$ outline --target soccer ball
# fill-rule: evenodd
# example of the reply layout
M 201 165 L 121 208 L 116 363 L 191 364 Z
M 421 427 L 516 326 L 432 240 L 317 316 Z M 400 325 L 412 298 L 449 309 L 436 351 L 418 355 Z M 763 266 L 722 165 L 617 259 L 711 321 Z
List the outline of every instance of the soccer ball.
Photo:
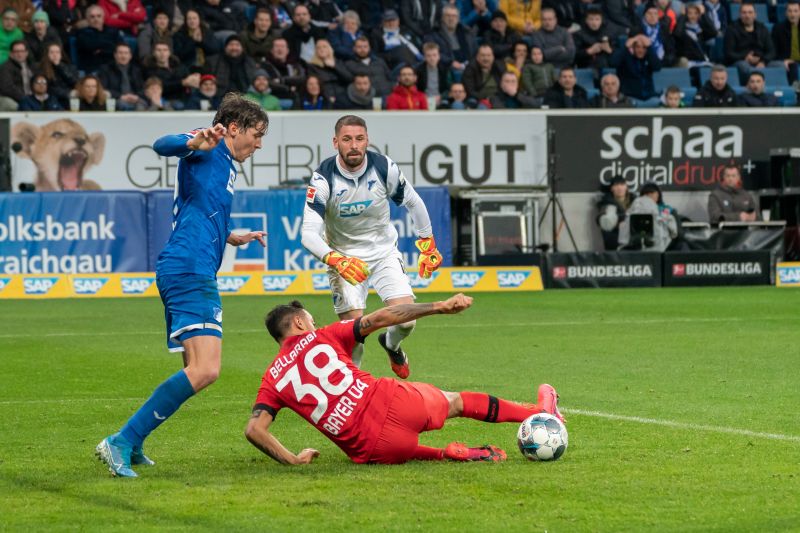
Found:
M 523 456 L 532 461 L 549 461 L 558 459 L 563 455 L 568 445 L 568 435 L 567 430 L 563 423 L 555 416 L 547 413 L 537 413 L 524 420 L 520 426 L 517 435 L 518 446 Z

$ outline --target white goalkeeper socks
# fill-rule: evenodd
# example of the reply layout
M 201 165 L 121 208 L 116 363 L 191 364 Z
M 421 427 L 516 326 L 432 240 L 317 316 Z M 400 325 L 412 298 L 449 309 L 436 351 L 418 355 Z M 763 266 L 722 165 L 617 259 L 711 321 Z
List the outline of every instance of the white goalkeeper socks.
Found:
M 397 325 L 387 328 L 386 343 L 388 348 L 394 351 L 398 350 L 400 344 L 405 338 L 411 334 L 415 327 L 416 321 L 412 321 Z
M 360 368 L 363 356 L 364 350 L 364 344 L 360 342 L 356 342 L 353 348 L 352 353 L 352 360 L 355 366 Z

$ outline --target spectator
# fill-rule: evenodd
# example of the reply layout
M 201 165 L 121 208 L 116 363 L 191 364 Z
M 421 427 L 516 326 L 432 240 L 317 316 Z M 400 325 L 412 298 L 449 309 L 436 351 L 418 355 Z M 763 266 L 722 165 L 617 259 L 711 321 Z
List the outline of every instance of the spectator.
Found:
M 342 15 L 342 24 L 338 26 L 335 30 L 330 31 L 328 37 L 335 54 L 337 58 L 345 61 L 353 58 L 353 46 L 357 38 L 364 35 L 360 28 L 361 24 L 359 15 L 354 10 L 347 10 Z
M 653 50 L 660 63 L 664 67 L 670 67 L 675 64 L 676 60 L 675 43 L 669 29 L 669 20 L 659 18 L 659 11 L 657 5 L 650 4 L 646 7 L 643 15 L 639 22 L 631 31 L 632 36 L 642 35 L 647 37 L 650 43 L 649 47 Z
M 783 62 L 784 66 L 788 73 L 789 81 L 794 82 L 798 80 L 798 63 L 800 63 L 800 3 L 795 1 L 786 4 L 786 19 L 773 27 L 772 34 L 775 50 L 775 60 L 779 60 Z
M 651 107 L 658 105 L 658 99 L 653 80 L 653 73 L 661 69 L 661 63 L 649 38 L 642 34 L 638 34 L 628 39 L 623 47 L 616 50 L 611 59 L 611 66 L 616 67 L 621 83 L 622 93 L 637 100 L 637 105 Z
M 480 35 L 489 30 L 491 21 L 494 13 L 498 11 L 498 4 L 497 0 L 464 0 L 460 2 L 461 20 L 462 23 L 473 31 L 476 35 Z
M 592 100 L 593 107 L 602 108 L 633 108 L 635 106 L 632 100 L 620 92 L 620 81 L 616 74 L 610 73 L 602 77 L 600 82 L 601 88 L 601 93 L 595 96 Z
M 575 72 L 573 67 L 563 67 L 559 74 L 558 80 L 545 94 L 543 104 L 553 109 L 589 108 L 590 104 L 588 100 L 586 90 L 577 84 Z
M 619 174 L 611 179 L 608 192 L 604 193 L 598 204 L 598 213 L 597 222 L 600 227 L 605 251 L 616 251 L 619 246 L 619 227 L 626 217 L 626 213 L 636 196 L 629 191 L 627 182 Z
M 68 37 L 76 35 L 77 31 L 87 26 L 88 22 L 84 17 L 84 10 L 85 4 L 77 1 L 71 2 L 68 0 L 42 0 L 41 4 L 43 9 L 49 16 L 51 27 L 58 31 L 62 43 L 68 42 Z
M 266 4 L 272 14 L 272 18 L 276 26 L 276 30 L 282 32 L 293 25 L 291 13 L 289 7 L 291 4 L 285 0 L 267 0 Z
M 442 16 L 444 10 L 440 6 L 441 2 L 438 0 L 412 0 L 408 1 L 399 2 L 401 19 L 403 28 L 410 33 L 417 42 L 421 42 L 425 37 L 435 31 L 436 27 Z M 456 7 L 456 24 L 460 16 Z
M 386 110 L 428 110 L 427 100 L 424 94 L 417 90 L 416 83 L 417 79 L 414 69 L 409 66 L 401 67 L 398 77 L 398 83 L 394 88 L 391 94 L 386 99 Z
M 132 52 L 130 46 L 126 43 L 117 43 L 114 52 L 114 61 L 102 67 L 98 73 L 98 77 L 102 85 L 116 101 L 116 110 L 125 111 L 136 110 L 140 100 L 139 95 L 144 88 L 142 72 L 138 65 L 132 62 Z M 163 82 L 160 89 L 163 93 Z
M 634 0 L 607 0 L 601 3 L 601 9 L 603 10 L 604 18 L 607 22 L 609 31 L 613 37 L 623 36 L 628 34 L 634 25 L 635 11 L 636 6 L 640 4 Z
M 202 21 L 207 24 L 219 42 L 223 42 L 231 35 L 236 34 L 243 29 L 246 18 L 240 3 L 233 0 L 197 0 L 194 4 Z
M 728 18 L 728 14 L 725 6 L 723 6 L 721 0 L 704 0 L 703 5 L 705 12 L 711 21 L 718 35 L 722 36 L 727 28 L 729 19 Z
M 775 107 L 780 106 L 778 99 L 772 94 L 765 92 L 765 79 L 763 73 L 759 71 L 752 71 L 747 84 L 747 91 L 739 96 L 739 105 L 743 107 Z
M 200 78 L 200 73 L 190 73 L 187 67 L 179 62 L 177 58 L 172 54 L 168 44 L 159 42 L 154 45 L 152 55 L 144 61 L 143 75 L 145 79 L 155 76 L 162 80 L 164 97 L 173 102 L 173 107 L 181 110 L 183 101 L 190 89 L 195 89 L 199 86 Z
M 523 69 L 521 80 L 523 91 L 532 96 L 538 97 L 542 97 L 549 88 L 553 86 L 556 81 L 555 69 L 552 64 L 544 62 L 544 56 L 540 47 L 533 47 L 531 50 L 531 62 L 527 63 Z
M 457 72 L 463 72 L 470 59 L 474 56 L 477 49 L 477 43 L 475 38 L 467 27 L 459 23 L 459 10 L 453 5 L 445 5 L 442 9 L 440 25 L 435 31 L 427 36 L 425 40 L 436 42 L 439 46 L 442 63 Z
M 163 11 L 167 16 L 170 21 L 170 31 L 173 33 L 178 31 L 185 22 L 185 13 L 190 9 L 191 3 L 186 0 L 150 0 L 150 10 L 148 10 L 148 16 L 152 13 Z
M 737 107 L 737 97 L 734 91 L 728 84 L 728 75 L 725 67 L 716 64 L 711 71 L 710 78 L 697 93 L 694 100 L 694 107 Z
M 544 60 L 549 63 L 553 64 L 555 68 L 563 68 L 573 65 L 575 56 L 575 46 L 571 34 L 565 29 L 558 25 L 555 9 L 547 7 L 541 10 L 541 29 L 532 35 L 533 46 L 541 48 L 544 54 Z
M 57 31 L 49 26 L 49 18 L 46 12 L 42 11 L 36 11 L 33 15 L 32 20 L 33 30 L 25 35 L 25 39 L 28 45 L 29 51 L 32 61 L 37 63 L 41 61 L 47 47 L 51 43 L 63 44 Z
M 673 85 L 668 87 L 661 96 L 660 101 L 660 105 L 662 108 L 673 109 L 678 109 L 684 106 L 681 91 L 678 87 Z
M 514 72 L 508 71 L 501 76 L 500 90 L 495 95 L 490 98 L 491 109 L 529 109 L 539 107 L 537 100 L 530 96 L 520 93 L 519 88 L 519 80 Z
M 477 102 L 483 101 L 487 101 L 497 92 L 500 82 L 500 78 L 505 70 L 505 66 L 502 62 L 496 61 L 491 45 L 484 44 L 479 47 L 474 61 L 470 62 L 463 74 L 462 80 L 469 98 L 473 99 Z
M 428 42 L 423 45 L 424 61 L 419 64 L 415 69 L 417 80 L 417 88 L 427 96 L 431 96 L 436 97 L 438 102 L 442 95 L 447 93 L 452 82 L 452 76 L 451 72 L 440 60 L 439 46 L 434 42 Z
M 220 51 L 218 42 L 209 26 L 201 20 L 199 12 L 194 9 L 187 9 L 184 22 L 180 29 L 173 36 L 174 52 L 182 64 L 191 67 L 203 67 L 210 56 L 215 55 Z
M 17 12 L 11 8 L 7 8 L 2 11 L 2 25 L 0 28 L 0 64 L 3 64 L 8 58 L 12 43 L 24 39 L 24 34 L 18 26 L 18 22 L 19 18 Z
M 337 61 L 329 42 L 325 39 L 319 39 L 316 44 L 316 49 L 314 55 L 308 63 L 309 73 L 315 75 L 319 80 L 322 85 L 322 93 L 328 98 L 335 100 L 343 95 L 347 86 L 352 80 L 352 74 L 342 61 Z
M 506 70 L 515 74 L 519 80 L 520 79 L 525 66 L 530 60 L 530 49 L 525 41 L 520 40 L 513 45 L 511 56 L 505 58 L 505 64 Z
M 332 105 L 331 99 L 324 93 L 324 89 L 322 84 L 320 78 L 313 74 L 309 74 L 295 102 L 293 109 L 309 111 L 315 111 L 331 109 Z
M 24 39 L 13 42 L 8 60 L 0 66 L 0 94 L 3 98 L 0 102 L 0 111 L 16 111 L 19 103 L 24 97 L 32 94 L 30 83 L 32 76 L 32 71 L 28 61 L 28 50 Z
M 263 65 L 269 74 L 271 87 L 274 93 L 279 98 L 293 98 L 296 92 L 302 88 L 305 82 L 306 72 L 304 67 L 299 62 L 295 61 L 289 57 L 289 50 L 287 41 L 284 38 L 280 37 L 274 40 L 271 52 L 267 62 Z
M 541 0 L 499 0 L 499 9 L 507 15 L 509 26 L 515 31 L 523 35 L 528 37 L 532 35 L 534 31 L 539 30 L 541 23 L 541 8 L 542 4 Z
M 122 36 L 119 31 L 105 25 L 104 20 L 104 10 L 99 6 L 95 4 L 88 7 L 86 11 L 88 26 L 78 31 L 76 44 L 80 61 L 78 67 L 88 72 L 95 72 L 103 65 L 109 63 L 113 60 L 113 51 L 116 43 L 122 40 Z
M 215 75 L 219 91 L 223 94 L 229 91 L 236 91 L 242 93 L 247 91 L 258 67 L 257 63 L 250 57 L 244 54 L 244 49 L 238 35 L 230 35 L 226 41 L 222 53 L 209 59 L 206 72 Z
M 784 67 L 782 62 L 772 62 L 775 56 L 775 50 L 768 30 L 765 25 L 756 20 L 756 13 L 753 3 L 742 3 L 740 10 L 740 18 L 729 26 L 725 33 L 724 46 L 727 65 L 736 65 L 740 80 L 747 79 L 751 71 L 756 68 L 762 68 L 768 65 Z
M 598 8 L 589 8 L 586 12 L 584 23 L 580 31 L 574 33 L 574 40 L 576 52 L 576 63 L 579 68 L 591 68 L 599 72 L 608 67 L 613 50 L 612 43 L 613 37 L 607 25 L 603 19 L 602 11 Z
M 264 109 L 268 111 L 281 111 L 281 106 L 279 100 L 271 92 L 269 85 L 268 73 L 261 68 L 255 72 L 252 83 L 245 96 L 247 98 L 256 102 Z
M 155 42 L 165 42 L 169 45 L 170 49 L 174 49 L 174 43 L 170 26 L 170 21 L 169 17 L 165 11 L 158 11 L 154 13 L 151 24 L 146 25 L 137 38 L 137 53 L 140 61 L 148 57 L 152 54 L 152 47 Z
M 186 109 L 199 110 L 217 110 L 222 100 L 222 95 L 218 89 L 216 81 L 216 77 L 212 74 L 205 74 L 200 77 L 199 87 L 192 91 L 186 103 Z
M 443 99 L 438 107 L 440 109 L 462 110 L 475 108 L 475 104 L 468 101 L 466 89 L 462 83 L 458 82 L 454 82 L 450 87 L 450 88 L 447 98 Z
M 306 0 L 306 4 L 309 9 L 312 25 L 321 28 L 326 31 L 335 29 L 341 21 L 342 13 L 337 4 L 332 0 Z
M 79 78 L 77 69 L 69 63 L 68 58 L 64 55 L 63 50 L 61 45 L 57 43 L 52 43 L 47 46 L 46 54 L 39 64 L 38 70 L 45 75 L 48 81 L 49 93 L 56 97 L 59 101 L 62 107 L 66 109 L 69 105 L 69 94 L 74 88 Z
M 317 41 L 326 37 L 326 30 L 315 26 L 311 24 L 311 17 L 308 7 L 302 4 L 295 5 L 293 13 L 293 22 L 292 26 L 283 31 L 283 36 L 287 41 L 291 56 L 309 62 L 314 55 Z
M 352 83 L 349 84 L 343 97 L 336 100 L 335 107 L 339 109 L 373 110 L 373 98 L 380 98 L 371 84 L 370 77 L 364 72 L 359 72 L 354 74 Z
M 23 33 L 28 33 L 33 30 L 32 17 L 35 12 L 36 7 L 31 0 L 3 0 L 0 4 L 0 11 L 10 8 L 18 15 L 17 25 Z M 38 0 L 36 5 L 39 5 Z
M 657 184 L 651 182 L 644 184 L 640 190 L 640 196 L 634 200 L 626 213 L 626 217 L 619 225 L 619 244 L 625 249 L 642 249 L 662 252 L 669 248 L 672 240 L 678 238 L 679 230 L 677 212 L 671 207 L 663 203 L 663 196 Z M 643 215 L 649 215 L 653 216 L 653 236 L 631 235 L 631 215 Z
M 163 81 L 159 78 L 154 76 L 149 78 L 145 81 L 143 90 L 144 98 L 139 100 L 137 110 L 142 111 L 170 111 L 174 109 L 169 102 L 163 98 Z
M 658 8 L 658 15 L 660 20 L 665 20 L 668 25 L 668 29 L 670 33 L 674 32 L 677 22 L 677 15 L 672 7 L 672 0 L 655 0 L 655 3 Z
M 483 42 L 492 46 L 495 57 L 504 57 L 510 54 L 513 44 L 521 40 L 520 34 L 509 28 L 506 15 L 502 11 L 496 10 L 492 15 L 490 23 L 490 27 L 483 35 Z
M 79 101 L 79 111 L 106 111 L 106 94 L 104 88 L 97 77 L 93 75 L 87 75 L 80 79 L 76 85 L 75 90 L 75 96 Z
M 678 19 L 674 34 L 676 45 L 676 50 L 679 57 L 678 65 L 682 67 L 693 67 L 711 65 L 707 51 L 706 43 L 717 36 L 712 19 L 704 14 L 705 8 L 700 4 L 687 4 L 685 14 Z
M 105 25 L 132 35 L 137 35 L 139 27 L 147 18 L 147 14 L 145 9 L 140 0 L 98 0 L 97 4 L 103 9 Z
M 371 53 L 370 44 L 367 37 L 362 36 L 356 39 L 354 46 L 354 59 L 346 61 L 345 66 L 351 75 L 362 72 L 370 75 L 371 85 L 374 88 L 379 96 L 386 96 L 392 91 L 391 73 L 386 63 L 380 58 Z M 339 96 L 343 96 L 340 92 Z
M 268 57 L 274 40 L 280 33 L 271 30 L 272 21 L 271 14 L 269 10 L 265 8 L 257 8 L 253 22 L 248 27 L 239 34 L 246 55 L 252 58 L 259 64 L 264 63 Z
M 724 221 L 731 222 L 752 222 L 758 220 L 757 205 L 754 197 L 747 191 L 743 189 L 740 171 L 738 166 L 732 163 L 725 166 L 721 182 L 711 192 L 708 198 L 708 208 L 709 222 L 714 225 Z
M 42 74 L 35 74 L 31 80 L 31 86 L 32 94 L 24 97 L 19 104 L 18 111 L 63 111 L 64 107 L 61 105 L 56 97 L 48 93 L 48 85 L 47 78 Z
M 393 9 L 386 9 L 383 14 L 382 26 L 371 31 L 370 37 L 372 50 L 387 63 L 390 68 L 394 69 L 401 65 L 413 65 L 424 58 L 410 36 L 404 34 L 400 29 L 399 14 Z

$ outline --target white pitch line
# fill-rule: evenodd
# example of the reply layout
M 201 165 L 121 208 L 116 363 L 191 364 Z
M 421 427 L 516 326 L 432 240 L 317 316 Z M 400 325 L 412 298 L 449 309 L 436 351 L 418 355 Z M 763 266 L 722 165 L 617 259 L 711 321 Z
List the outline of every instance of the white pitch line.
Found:
M 564 408 L 560 410 L 565 413 L 636 423 L 688 429 L 694 430 L 729 434 L 774 440 L 794 442 L 800 442 L 800 436 L 774 433 L 759 432 L 731 427 L 707 425 L 682 422 L 642 417 L 621 415 L 588 410 Z
M 425 329 L 484 328 L 513 327 L 548 327 L 594 325 L 637 325 L 660 324 L 691 323 L 745 322 L 797 320 L 797 317 L 788 315 L 781 317 L 761 317 L 756 320 L 750 318 L 734 317 L 714 317 L 702 318 L 673 317 L 654 319 L 617 320 L 588 320 L 487 323 L 483 322 L 440 324 L 424 324 Z M 164 330 L 134 331 L 128 330 L 111 332 L 107 331 L 48 332 L 38 333 L 20 333 L 0 334 L 0 339 L 7 338 L 53 337 L 112 336 L 164 335 Z M 247 333 L 267 333 L 263 327 L 258 329 L 246 329 L 226 330 L 228 334 Z

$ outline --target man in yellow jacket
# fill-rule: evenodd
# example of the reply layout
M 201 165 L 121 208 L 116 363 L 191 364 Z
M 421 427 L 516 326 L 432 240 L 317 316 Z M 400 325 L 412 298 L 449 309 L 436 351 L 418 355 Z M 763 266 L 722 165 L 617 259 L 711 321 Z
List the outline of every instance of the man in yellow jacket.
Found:
M 530 35 L 535 31 L 539 30 L 541 23 L 541 0 L 500 0 L 498 8 L 506 14 L 509 26 L 516 31 L 524 35 Z

